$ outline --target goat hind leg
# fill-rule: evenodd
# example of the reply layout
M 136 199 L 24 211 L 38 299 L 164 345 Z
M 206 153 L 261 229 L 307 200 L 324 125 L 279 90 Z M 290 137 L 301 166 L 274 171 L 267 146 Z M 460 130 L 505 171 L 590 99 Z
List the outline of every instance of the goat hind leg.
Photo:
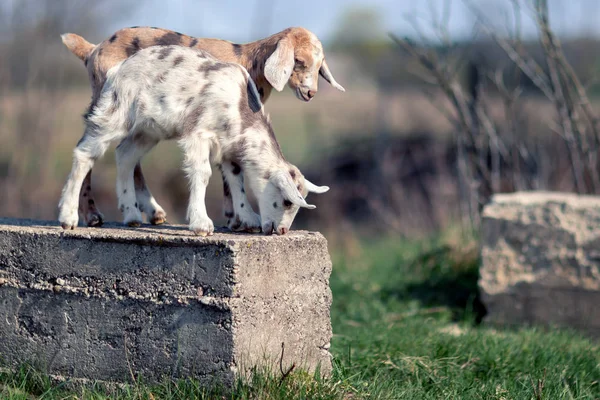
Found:
M 236 163 L 226 161 L 222 165 L 222 173 L 228 183 L 233 209 L 233 216 L 228 222 L 229 229 L 233 231 L 242 231 L 254 233 L 261 231 L 261 220 L 259 215 L 255 213 L 245 193 L 244 184 L 243 172 L 240 166 Z
M 153 225 L 160 225 L 167 222 L 166 213 L 162 207 L 157 202 L 151 193 L 146 184 L 141 167 L 140 162 L 139 161 L 134 168 L 134 180 L 136 197 L 139 205 L 139 209 L 147 215 L 149 222 Z
M 88 227 L 99 227 L 103 225 L 104 220 L 104 216 L 96 206 L 95 201 L 93 197 L 91 185 L 91 178 L 92 170 L 91 168 L 85 177 L 81 186 L 79 197 L 79 211 Z
M 131 136 L 127 136 L 119 145 L 116 150 L 117 164 L 117 194 L 119 201 L 119 208 L 123 214 L 124 224 L 134 227 L 140 226 L 142 222 L 141 209 L 144 207 L 137 201 L 138 197 L 134 181 L 134 171 L 135 165 L 139 164 L 140 159 L 151 149 L 155 146 L 157 142 L 146 138 L 142 138 L 136 139 Z

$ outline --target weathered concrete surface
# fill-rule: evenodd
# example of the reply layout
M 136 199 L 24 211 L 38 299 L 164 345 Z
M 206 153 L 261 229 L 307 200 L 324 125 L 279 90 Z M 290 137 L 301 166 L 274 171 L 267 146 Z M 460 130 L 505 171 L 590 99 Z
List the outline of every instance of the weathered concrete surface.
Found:
M 4 364 L 17 365 L 26 361 L 35 363 L 51 374 L 76 378 L 127 381 L 133 373 L 154 381 L 166 375 L 174 377 L 192 376 L 207 384 L 214 381 L 229 385 L 236 375 L 255 365 L 271 367 L 278 372 L 281 344 L 285 344 L 283 367 L 295 365 L 313 370 L 319 365 L 323 373 L 331 371 L 329 348 L 331 334 L 330 316 L 331 292 L 328 284 L 331 268 L 325 237 L 317 233 L 293 231 L 284 236 L 266 236 L 218 232 L 210 238 L 198 238 L 182 226 L 129 228 L 113 225 L 100 228 L 81 228 L 64 232 L 57 224 L 38 221 L 0 219 L 0 356 Z
M 523 192 L 496 196 L 483 212 L 482 259 L 479 284 L 483 300 L 488 312 L 487 321 L 500 324 L 531 323 L 567 326 L 583 330 L 595 336 L 600 336 L 600 197 L 544 192 Z

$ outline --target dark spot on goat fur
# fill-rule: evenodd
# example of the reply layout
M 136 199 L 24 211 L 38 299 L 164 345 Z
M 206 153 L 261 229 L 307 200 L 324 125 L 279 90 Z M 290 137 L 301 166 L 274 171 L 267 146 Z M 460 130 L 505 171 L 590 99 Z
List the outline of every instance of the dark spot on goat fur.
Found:
M 240 207 L 243 208 L 244 207 L 244 203 L 241 203 Z
M 204 113 L 205 109 L 204 104 L 200 104 L 187 115 L 183 124 L 183 130 L 182 134 L 187 135 L 191 134 L 197 126 L 199 121 Z
M 174 48 L 172 47 L 164 47 L 160 50 L 158 58 L 159 59 L 161 60 L 164 59 L 170 55 Z
M 296 173 L 292 168 L 289 172 L 289 173 L 293 180 L 294 179 L 296 178 Z
M 227 197 L 231 196 L 230 188 L 228 183 L 224 177 L 223 179 L 223 186 L 224 196 Z
M 129 45 L 127 46 L 126 51 L 127 56 L 130 57 L 135 54 L 141 49 L 140 44 L 139 38 L 135 37 Z
M 224 216 L 229 219 L 233 218 L 234 217 L 234 213 L 230 211 L 228 211 L 224 213 Z
M 241 168 L 239 164 L 235 162 L 232 162 L 232 172 L 234 175 L 238 175 L 241 171 Z
M 204 72 L 207 74 L 209 73 L 218 71 L 225 68 L 228 68 L 229 66 L 228 64 L 219 62 L 206 62 L 202 64 L 201 64 L 198 69 L 199 72 Z
M 195 37 L 191 42 L 189 46 L 190 47 L 195 47 L 197 45 L 198 41 Z
M 194 99 L 194 97 L 192 96 L 190 97 L 186 100 L 186 106 L 189 107 L 193 101 Z
M 175 67 L 184 61 L 184 57 L 180 55 L 181 56 L 176 57 L 173 61 L 173 67 Z
M 277 208 L 277 202 L 274 202 L 273 205 L 274 208 Z
M 157 83 L 161 83 L 165 82 L 168 71 L 166 71 L 158 75 L 156 79 L 157 79 Z
M 84 61 L 84 64 L 87 68 L 88 62 L 88 58 L 86 57 Z
M 218 119 L 215 127 L 215 131 L 222 132 L 229 132 L 231 127 L 231 125 L 230 121 L 228 117 L 221 115 Z
M 127 193 L 127 189 L 124 189 L 123 192 L 123 194 L 126 194 Z
M 264 97 L 264 88 L 260 87 L 258 90 L 259 94 L 261 98 L 261 101 Z
M 139 28 L 139 26 L 132 26 L 131 29 L 135 29 Z
M 266 171 L 263 177 L 265 180 L 269 180 L 270 178 L 270 172 L 267 171 L 267 173 Z
M 115 33 L 109 40 L 110 43 L 112 43 L 116 41 L 117 37 L 117 36 Z
M 242 49 L 241 45 L 237 44 L 232 44 L 234 54 L 238 57 L 240 57 L 242 54 Z
M 89 199 L 88 202 L 89 205 L 94 205 L 95 203 L 93 199 Z
M 169 32 L 164 35 L 156 39 L 155 42 L 156 45 L 166 46 L 171 45 L 180 45 L 181 43 L 181 34 L 179 34 L 175 32 Z

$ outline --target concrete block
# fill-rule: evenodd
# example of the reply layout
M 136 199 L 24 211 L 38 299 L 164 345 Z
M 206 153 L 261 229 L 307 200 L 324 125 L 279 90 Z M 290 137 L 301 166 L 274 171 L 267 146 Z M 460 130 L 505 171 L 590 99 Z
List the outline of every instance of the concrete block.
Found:
M 127 382 L 134 374 L 152 382 L 167 377 L 193 377 L 206 384 L 215 383 L 230 385 L 238 374 L 243 374 L 253 366 L 268 367 L 277 372 L 284 342 L 283 368 L 292 365 L 314 371 L 318 366 L 323 374 L 331 372 L 331 357 L 328 350 L 331 337 L 330 308 L 332 298 L 329 286 L 331 263 L 325 238 L 318 233 L 295 231 L 283 236 L 268 236 L 219 232 L 208 238 L 196 237 L 183 226 L 127 228 L 110 224 L 101 228 L 81 228 L 65 232 L 55 223 L 26 220 L 0 219 L 0 358 L 5 365 L 14 366 L 31 361 L 51 374 L 65 377 Z
M 482 224 L 482 261 L 479 285 L 488 314 L 485 318 L 492 323 L 507 324 L 536 324 L 565 326 L 575 328 L 596 336 L 600 336 L 600 246 L 600 197 L 560 193 L 537 192 L 495 195 L 491 203 L 484 208 Z

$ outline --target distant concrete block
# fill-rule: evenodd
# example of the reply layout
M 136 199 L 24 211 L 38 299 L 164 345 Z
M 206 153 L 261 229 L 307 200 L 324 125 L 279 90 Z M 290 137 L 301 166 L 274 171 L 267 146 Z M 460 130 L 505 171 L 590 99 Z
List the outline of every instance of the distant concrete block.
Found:
M 516 194 L 496 195 L 483 212 L 482 255 L 481 275 L 479 283 L 483 301 L 488 311 L 487 320 L 493 323 L 510 324 L 535 323 L 566 326 L 579 329 L 595 336 L 600 336 L 600 197 L 548 192 L 525 192 Z
M 204 384 L 217 383 L 230 385 L 236 377 L 254 366 L 269 367 L 277 373 L 284 342 L 283 368 L 295 365 L 327 374 L 332 370 L 329 346 L 331 337 L 330 308 L 332 298 L 329 283 L 331 263 L 325 238 L 318 233 L 295 231 L 283 236 L 271 236 L 218 233 L 208 238 L 196 237 L 183 226 L 127 228 L 112 226 L 64 231 L 53 223 L 24 220 L 0 219 L 0 358 L 5 365 L 17 366 L 24 362 L 33 362 L 49 373 L 65 377 L 117 381 L 131 380 L 131 373 L 152 381 L 165 377 L 194 377 Z

